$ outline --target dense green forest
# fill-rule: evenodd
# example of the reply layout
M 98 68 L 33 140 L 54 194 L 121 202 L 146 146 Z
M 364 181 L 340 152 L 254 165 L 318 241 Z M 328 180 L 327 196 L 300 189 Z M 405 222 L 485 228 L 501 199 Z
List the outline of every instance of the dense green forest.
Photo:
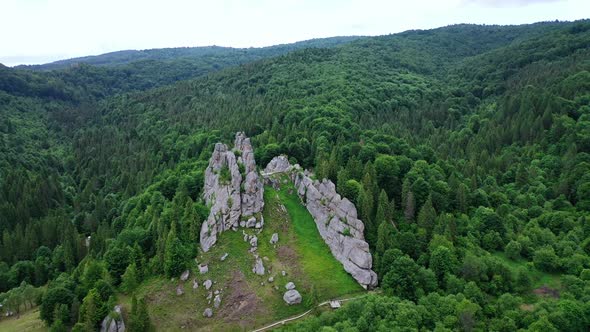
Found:
M 57 331 L 72 326 L 76 331 L 94 330 L 114 304 L 118 293 L 132 294 L 138 282 L 151 275 L 178 276 L 197 251 L 199 226 L 209 212 L 201 198 L 203 173 L 215 142 L 229 142 L 238 129 L 252 136 L 258 165 L 263 166 L 279 153 L 337 184 L 337 190 L 357 205 L 373 255 L 381 292 L 344 307 L 284 328 L 288 330 L 388 331 L 401 330 L 588 331 L 590 318 L 590 21 L 568 23 L 552 22 L 518 26 L 459 25 L 376 37 L 335 39 L 261 51 L 210 49 L 206 56 L 167 54 L 160 59 L 112 55 L 98 63 L 43 70 L 0 68 L 0 293 L 1 310 L 19 311 L 40 303 L 41 318 Z M 136 299 L 129 330 L 145 331 L 145 302 Z

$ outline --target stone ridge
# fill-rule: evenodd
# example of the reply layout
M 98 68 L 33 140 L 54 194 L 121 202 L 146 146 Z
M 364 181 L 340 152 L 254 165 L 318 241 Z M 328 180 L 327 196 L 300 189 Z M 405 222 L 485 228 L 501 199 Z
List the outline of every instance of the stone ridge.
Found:
M 263 223 L 261 212 L 264 206 L 263 195 L 263 183 L 257 172 L 252 146 L 249 138 L 242 132 L 238 132 L 235 137 L 234 150 L 229 150 L 226 144 L 216 143 L 205 174 L 203 198 L 210 208 L 210 213 L 207 219 L 202 225 L 200 233 L 200 246 L 206 252 L 216 243 L 218 234 L 229 229 L 236 230 L 238 226 L 247 227 L 262 227 Z
M 285 156 L 274 157 L 267 166 L 263 174 L 266 181 L 274 186 L 281 186 L 272 174 L 281 173 L 289 174 L 296 187 L 297 193 L 312 216 L 320 234 L 329 247 L 334 257 L 343 264 L 344 269 L 349 273 L 365 288 L 372 288 L 376 286 L 378 281 L 376 273 L 372 269 L 372 257 L 367 243 L 364 239 L 364 224 L 357 217 L 357 211 L 353 203 L 337 194 L 334 183 L 326 179 L 320 181 L 311 179 L 311 173 L 303 170 L 299 165 L 291 165 Z

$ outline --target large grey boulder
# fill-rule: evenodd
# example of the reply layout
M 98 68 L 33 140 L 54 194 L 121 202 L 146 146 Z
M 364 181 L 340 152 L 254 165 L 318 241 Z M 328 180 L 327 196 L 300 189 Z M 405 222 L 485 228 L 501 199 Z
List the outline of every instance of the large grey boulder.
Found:
M 283 297 L 284 301 L 289 305 L 297 304 L 301 303 L 302 299 L 301 295 L 297 290 L 293 289 L 286 291 Z
M 215 294 L 214 303 L 214 307 L 218 309 L 221 304 L 221 297 L 218 293 L 216 296 Z
M 262 259 L 260 257 L 256 257 L 255 266 L 254 264 L 253 273 L 254 273 L 258 275 L 264 275 L 265 272 L 265 268 L 264 268 Z
M 103 320 L 101 324 L 100 332 L 124 332 L 126 328 L 123 319 L 122 313 L 122 309 L 120 305 L 116 305 L 113 310 L 113 312 L 106 316 Z
M 286 156 L 282 155 L 281 155 L 272 159 L 266 167 L 264 171 L 265 174 L 282 173 L 290 171 L 292 167 Z
M 257 172 L 252 145 L 244 133 L 240 132 L 236 134 L 234 150 L 229 150 L 227 145 L 220 143 L 216 144 L 205 173 L 203 198 L 210 207 L 210 213 L 207 219 L 202 225 L 200 233 L 200 240 L 201 248 L 206 252 L 216 243 L 218 234 L 230 229 L 236 229 L 240 226 L 256 227 L 256 217 L 254 222 L 246 226 L 242 219 L 247 220 L 262 211 L 264 203 L 263 196 L 263 186 L 262 181 Z
M 312 179 L 312 173 L 302 170 L 300 166 L 288 164 L 288 159 L 284 156 L 274 157 L 265 169 L 265 176 L 272 181 L 273 174 L 280 173 L 287 173 L 294 183 L 298 194 L 315 221 L 317 229 L 335 258 L 342 263 L 345 270 L 349 273 L 365 288 L 374 288 L 377 284 L 377 275 L 372 269 L 372 257 L 367 243 L 364 238 L 364 223 L 358 219 L 357 211 L 353 203 L 339 195 L 336 191 L 335 184 L 326 179 L 320 181 Z
M 211 308 L 206 308 L 203 313 L 203 316 L 207 318 L 209 318 L 213 316 L 213 312 Z

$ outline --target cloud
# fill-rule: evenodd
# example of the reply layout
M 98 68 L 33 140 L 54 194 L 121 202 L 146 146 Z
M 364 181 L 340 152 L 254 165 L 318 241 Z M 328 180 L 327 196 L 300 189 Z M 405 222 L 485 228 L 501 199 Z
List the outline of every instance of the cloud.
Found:
M 565 2 L 565 0 L 464 0 L 463 3 L 470 5 L 478 5 L 488 7 L 500 8 L 515 7 L 525 7 L 531 5 L 552 3 L 561 2 Z

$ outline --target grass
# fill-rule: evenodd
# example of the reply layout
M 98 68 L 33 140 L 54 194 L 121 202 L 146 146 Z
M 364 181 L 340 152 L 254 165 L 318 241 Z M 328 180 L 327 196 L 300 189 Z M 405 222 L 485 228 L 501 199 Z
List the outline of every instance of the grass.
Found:
M 249 252 L 250 246 L 243 238 L 242 230 L 225 232 L 218 236 L 218 241 L 209 252 L 199 254 L 196 261 L 208 264 L 209 272 L 204 275 L 198 274 L 197 262 L 192 262 L 190 279 L 185 282 L 159 277 L 155 277 L 144 281 L 136 292 L 136 297 L 144 297 L 147 301 L 151 320 L 157 330 L 175 331 L 180 330 L 237 331 L 251 329 L 304 312 L 319 302 L 339 297 L 352 296 L 366 292 L 343 268 L 341 264 L 335 259 L 319 234 L 313 219 L 294 192 L 292 184 L 288 183 L 279 191 L 265 186 L 264 230 L 259 233 L 254 229 L 242 229 L 248 234 L 256 235 L 258 239 L 258 254 L 263 260 L 266 272 L 262 277 L 251 272 L 255 262 L 253 254 Z M 202 314 L 205 308 L 214 306 L 206 300 L 208 293 L 202 285 L 207 278 L 215 282 L 211 290 L 221 290 L 222 303 L 220 309 L 214 309 L 214 318 L 204 318 Z M 294 282 L 303 299 L 302 304 L 289 306 L 282 299 L 285 289 L 285 284 L 290 281 Z M 127 313 L 130 309 L 130 297 L 121 295 L 119 299 Z M 269 244 L 273 232 L 280 236 L 277 245 Z M 176 296 L 176 286 L 183 284 L 185 294 Z M 199 282 L 199 288 L 192 289 L 193 277 Z M 221 263 L 220 258 L 224 253 L 228 253 L 227 259 Z M 241 275 L 243 281 L 238 282 L 236 277 Z M 271 276 L 275 279 L 272 283 L 267 280 Z
M 529 265 L 527 261 L 523 259 L 515 260 L 508 258 L 505 253 L 501 252 L 496 252 L 492 255 L 499 259 L 511 269 L 514 275 L 521 269 L 525 269 L 529 274 L 532 280 L 532 288 L 535 289 L 543 286 L 547 286 L 551 288 L 557 289 L 561 289 L 561 275 L 557 273 L 550 273 L 539 270 L 534 267 Z
M 25 312 L 21 313 L 19 317 L 3 317 L 0 321 L 0 331 L 7 332 L 14 332 L 29 331 L 33 332 L 42 331 L 48 331 L 45 325 L 41 320 L 39 316 L 39 308 L 37 307 L 32 309 Z
M 297 248 L 300 255 L 303 269 L 315 286 L 318 293 L 321 298 L 326 299 L 332 298 L 346 294 L 363 291 L 363 289 L 343 268 L 340 262 L 335 260 L 329 248 L 322 238 L 312 217 L 305 207 L 301 205 L 299 198 L 291 185 L 277 193 L 273 188 L 267 188 L 265 193 L 269 195 L 278 194 L 281 200 L 284 204 L 295 229 Z M 289 189 L 294 190 L 289 195 Z

